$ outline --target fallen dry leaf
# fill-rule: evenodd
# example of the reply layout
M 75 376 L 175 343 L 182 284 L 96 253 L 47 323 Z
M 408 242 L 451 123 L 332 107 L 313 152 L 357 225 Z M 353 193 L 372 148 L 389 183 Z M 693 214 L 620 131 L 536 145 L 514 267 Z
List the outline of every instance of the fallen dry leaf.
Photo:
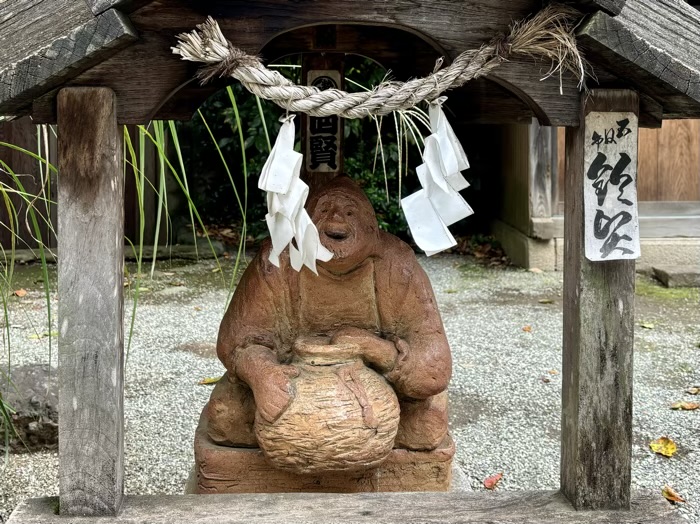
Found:
M 550 383 L 551 381 L 551 379 L 545 376 L 541 376 L 540 379 L 543 383 Z
M 181 287 L 185 285 L 185 282 L 181 281 L 172 281 L 168 283 L 171 286 L 177 287 Z
M 541 304 L 553 304 L 554 302 L 554 300 L 553 299 L 545 298 L 544 299 L 540 299 L 537 301 Z
M 535 267 L 533 267 L 528 270 L 531 272 L 537 274 L 543 273 L 543 270 L 539 268 Z
M 673 502 L 685 503 L 686 502 L 674 489 L 667 485 L 662 489 L 662 494 L 668 501 Z
M 13 294 L 18 297 L 23 297 L 27 295 L 27 291 L 24 289 L 17 289 L 19 290 L 15 290 Z
M 495 489 L 497 485 L 503 477 L 503 473 L 497 473 L 486 478 L 483 482 L 485 488 L 491 490 Z
M 173 272 L 163 272 L 161 273 L 163 276 L 167 276 L 170 277 L 175 275 L 175 273 Z
M 697 395 L 700 394 L 700 386 L 693 386 L 695 387 L 690 387 L 690 388 L 686 390 L 686 393 L 693 395 Z
M 198 306 L 194 306 L 194 310 L 197 311 L 202 311 L 202 307 Z
M 694 402 L 679 401 L 672 404 L 671 407 L 672 410 L 684 410 L 688 411 L 695 410 L 700 408 L 700 403 Z
M 671 457 L 675 454 L 677 450 L 677 446 L 675 442 L 671 439 L 667 437 L 661 437 L 649 443 L 652 452 L 653 451 L 656 453 L 667 457 Z
M 217 268 L 219 267 L 212 269 L 211 271 L 212 273 L 216 273 L 221 271 L 221 268 Z
M 48 337 L 50 336 L 55 338 L 59 336 L 59 334 L 56 330 L 51 332 L 44 332 L 40 334 L 38 333 L 34 333 L 29 335 L 28 338 L 33 340 L 37 340 Z
M 547 372 L 551 375 L 558 375 L 559 373 L 559 371 L 555 369 L 552 369 Z
M 199 385 L 212 385 L 218 383 L 221 378 L 222 377 L 206 377 L 199 382 Z
M 532 333 L 532 327 L 529 325 L 527 325 L 522 328 L 522 331 L 530 333 L 531 331 Z
M 640 326 L 645 329 L 654 329 L 655 325 L 652 323 L 643 322 L 639 324 L 641 325 Z

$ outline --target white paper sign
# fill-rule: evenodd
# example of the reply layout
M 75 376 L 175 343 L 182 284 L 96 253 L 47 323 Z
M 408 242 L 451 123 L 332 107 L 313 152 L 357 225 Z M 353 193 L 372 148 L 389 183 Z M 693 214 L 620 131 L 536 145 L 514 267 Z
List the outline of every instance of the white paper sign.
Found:
M 638 119 L 634 113 L 616 112 L 591 112 L 586 116 L 585 125 L 586 138 L 584 164 L 584 209 L 585 231 L 585 257 L 592 261 L 637 259 L 640 255 L 637 197 Z

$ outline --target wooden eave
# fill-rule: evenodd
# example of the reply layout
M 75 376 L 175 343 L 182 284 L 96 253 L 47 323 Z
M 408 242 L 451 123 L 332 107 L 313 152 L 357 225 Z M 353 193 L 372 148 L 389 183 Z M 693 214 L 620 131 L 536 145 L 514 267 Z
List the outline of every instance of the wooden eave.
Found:
M 30 112 L 33 100 L 51 90 L 68 82 L 84 71 L 106 59 L 137 40 L 136 32 L 126 15 L 115 9 L 108 9 L 95 16 L 84 0 L 9 0 L 0 13 L 0 34 L 17 36 L 4 38 L 0 50 L 0 115 L 18 115 Z
M 578 33 L 578 38 L 587 58 L 593 65 L 601 67 L 612 73 L 621 81 L 660 104 L 664 118 L 700 118 L 700 11 L 685 3 L 673 0 L 628 0 L 621 13 L 614 17 L 602 12 L 595 13 L 582 25 Z
M 442 55 L 449 58 L 488 39 L 489 35 L 506 29 L 509 21 L 528 14 L 526 4 L 518 8 L 486 0 L 446 3 L 444 16 L 431 7 L 398 0 L 394 12 L 368 4 L 348 19 L 339 0 L 311 4 L 304 9 L 281 0 L 262 0 L 249 3 L 236 0 L 171 0 L 165 3 L 146 0 L 12 0 L 0 19 L 0 34 L 22 34 L 16 29 L 37 25 L 37 33 L 16 41 L 9 37 L 0 49 L 0 113 L 4 115 L 33 114 L 37 122 L 55 122 L 54 98 L 58 88 L 69 85 L 106 85 L 117 91 L 121 123 L 143 122 L 148 118 L 187 118 L 215 86 L 206 90 L 190 82 L 196 66 L 180 63 L 169 51 L 176 33 L 193 28 L 208 12 L 219 16 L 225 33 L 248 52 L 275 51 L 295 41 L 271 41 L 291 30 L 317 23 L 373 23 L 422 34 L 434 46 L 411 62 L 414 76 L 426 74 L 424 63 Z M 570 0 L 572 4 L 589 14 L 579 30 L 579 40 L 603 87 L 631 87 L 638 91 L 642 100 L 640 119 L 642 125 L 657 126 L 662 118 L 700 117 L 700 12 L 685 3 L 671 0 Z M 525 59 L 513 59 L 485 78 L 455 93 L 455 97 L 479 98 L 470 103 L 456 102 L 464 108 L 462 122 L 483 123 L 524 122 L 535 115 L 543 125 L 578 125 L 578 94 L 572 79 L 564 77 L 563 96 L 559 94 L 558 78 L 540 82 L 542 70 Z M 407 63 L 385 63 L 396 72 L 407 67 Z M 466 32 L 457 28 L 474 19 L 476 26 Z M 424 22 L 411 26 L 416 16 Z M 381 52 L 397 54 L 388 47 Z M 503 88 L 489 89 L 494 82 Z M 352 52 L 351 46 L 337 52 Z M 160 77 L 152 82 L 154 71 Z M 535 1 L 529 9 L 538 9 Z

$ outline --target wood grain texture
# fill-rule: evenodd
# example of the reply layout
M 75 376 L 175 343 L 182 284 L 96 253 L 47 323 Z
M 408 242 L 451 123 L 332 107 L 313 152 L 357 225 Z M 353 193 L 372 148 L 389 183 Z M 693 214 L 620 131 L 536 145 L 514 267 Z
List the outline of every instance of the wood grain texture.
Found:
M 304 157 L 302 165 L 302 180 L 309 185 L 310 193 L 334 177 L 344 173 L 344 157 L 343 153 L 344 133 L 344 120 L 336 116 L 337 123 L 332 134 L 336 148 L 336 153 L 331 156 L 336 169 L 331 168 L 329 163 L 322 163 L 314 170 L 310 169 L 313 158 L 311 151 L 311 137 L 310 122 L 315 119 L 302 113 L 300 121 L 302 142 Z M 344 54 L 335 52 L 327 52 L 323 53 L 306 53 L 302 55 L 302 83 L 306 85 L 313 85 L 309 80 L 309 71 L 327 71 L 329 76 L 337 85 L 337 89 L 345 89 L 345 61 Z M 312 45 L 316 47 L 323 44 L 327 47 L 336 46 L 337 34 L 334 26 L 325 26 L 324 30 L 317 27 L 312 39 Z M 315 74 L 314 79 L 322 74 Z
M 280 494 L 153 496 L 126 496 L 123 512 L 115 518 L 87 518 L 79 520 L 81 524 L 121 523 L 168 524 L 186 522 L 194 524 L 207 522 L 252 524 L 290 522 L 326 524 L 332 522 L 355 523 L 441 523 L 540 524 L 544 522 L 555 524 L 656 524 L 660 523 L 677 524 L 685 522 L 659 494 L 637 493 L 632 501 L 630 511 L 575 511 L 561 494 L 551 491 L 515 491 L 488 493 L 374 493 L 352 494 Z M 57 500 L 53 498 L 28 499 L 19 505 L 9 519 L 8 524 L 35 524 L 56 523 L 56 517 L 53 511 Z
M 529 236 L 542 239 L 550 239 L 552 231 L 548 224 L 552 215 L 552 186 L 556 169 L 552 152 L 556 147 L 556 129 L 548 126 L 541 126 L 535 119 L 529 127 L 529 153 L 528 157 L 529 171 L 529 204 L 530 226 Z
M 136 34 L 125 16 L 117 11 L 111 10 L 78 26 L 46 46 L 35 50 L 13 63 L 9 63 L 0 73 L 0 114 L 15 114 L 22 111 L 23 107 L 31 104 L 34 98 L 78 75 L 82 71 L 96 64 L 136 40 Z
M 673 0 L 630 0 L 620 15 L 613 17 L 601 12 L 594 14 L 578 31 L 578 41 L 584 48 L 587 58 L 594 64 L 599 63 L 639 91 L 652 97 L 663 105 L 663 110 L 665 118 L 690 118 L 700 116 L 700 45 L 697 36 L 700 31 L 700 13 L 684 2 Z
M 123 494 L 123 227 L 124 220 L 121 133 L 116 122 L 116 101 L 112 91 L 105 88 L 66 88 L 58 94 L 59 129 L 59 169 L 61 174 L 58 191 L 59 263 L 58 267 L 59 319 L 59 484 L 61 515 L 115 515 L 120 508 Z
M 700 200 L 700 120 L 678 120 L 680 121 L 665 122 L 658 135 L 658 178 L 657 192 L 653 200 L 668 201 L 695 201 Z
M 36 248 L 38 245 L 33 225 L 30 217 L 27 213 L 28 203 L 16 193 L 8 193 L 9 200 L 15 207 L 17 217 L 10 218 L 10 211 L 4 201 L 0 202 L 0 245 L 9 250 L 12 240 L 12 232 L 8 229 L 13 223 L 17 248 Z M 0 147 L 0 157 L 18 177 L 25 191 L 33 195 L 41 194 L 42 180 L 39 163 L 28 155 L 6 147 Z M 7 122 L 0 123 L 0 141 L 9 143 L 31 151 L 37 151 L 37 128 L 28 117 Z M 52 217 L 56 207 L 55 204 L 47 204 L 46 200 L 34 200 L 34 208 L 40 228 L 42 241 L 49 247 L 56 247 L 55 238 L 47 222 Z M 50 177 L 44 178 L 46 196 L 55 201 L 56 176 L 53 172 Z M 8 173 L 0 170 L 0 181 L 12 189 L 19 189 Z M 55 165 L 56 148 L 52 147 L 49 154 L 49 160 Z M 41 155 L 44 156 L 43 144 Z
M 659 135 L 660 131 L 656 129 L 640 129 L 639 138 L 639 155 L 637 188 L 639 201 L 648 200 L 657 200 L 659 180 L 659 172 L 658 168 L 659 158 Z
M 577 509 L 624 509 L 630 506 L 632 424 L 632 360 L 634 340 L 634 308 L 635 264 L 634 260 L 589 262 L 584 255 L 584 149 L 591 146 L 583 126 L 566 130 L 566 179 L 564 241 L 564 318 L 562 390 L 562 444 L 560 478 L 562 491 Z M 629 90 L 592 90 L 583 108 L 581 122 L 589 111 L 625 111 L 638 113 L 638 95 Z
M 94 16 L 82 0 L 4 0 L 0 12 L 0 35 L 2 35 L 2 45 L 0 45 L 0 62 L 3 68 L 8 64 L 15 63 L 47 45 L 78 27 L 92 20 Z

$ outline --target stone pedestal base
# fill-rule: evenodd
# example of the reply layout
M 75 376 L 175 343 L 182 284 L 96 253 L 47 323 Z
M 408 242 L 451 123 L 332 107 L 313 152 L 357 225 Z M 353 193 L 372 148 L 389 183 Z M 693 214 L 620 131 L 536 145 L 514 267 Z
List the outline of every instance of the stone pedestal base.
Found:
M 450 489 L 452 474 L 452 460 L 455 450 L 453 439 L 448 435 L 437 449 L 429 452 L 417 452 L 395 448 L 379 468 L 362 472 L 334 472 L 321 475 L 300 475 L 276 469 L 267 462 L 259 448 L 236 448 L 216 445 L 207 435 L 207 420 L 203 414 L 195 435 L 195 462 L 194 475 L 187 487 L 187 493 L 198 494 L 243 493 L 312 492 L 334 492 L 338 493 L 379 492 L 446 491 Z

